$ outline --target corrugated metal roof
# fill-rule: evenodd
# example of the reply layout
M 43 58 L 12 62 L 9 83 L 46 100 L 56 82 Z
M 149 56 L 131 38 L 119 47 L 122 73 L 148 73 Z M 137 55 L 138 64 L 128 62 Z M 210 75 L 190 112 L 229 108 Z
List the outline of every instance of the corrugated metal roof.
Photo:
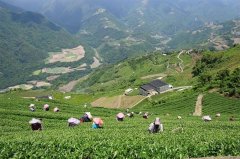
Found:
M 141 85 L 143 86 L 139 87 L 147 91 L 152 90 L 154 90 L 154 87 L 153 86 L 149 84 L 144 84 L 146 85 Z
M 152 86 L 157 88 L 168 85 L 168 84 L 160 80 L 155 80 L 151 82 L 150 81 L 150 85 L 152 85 Z

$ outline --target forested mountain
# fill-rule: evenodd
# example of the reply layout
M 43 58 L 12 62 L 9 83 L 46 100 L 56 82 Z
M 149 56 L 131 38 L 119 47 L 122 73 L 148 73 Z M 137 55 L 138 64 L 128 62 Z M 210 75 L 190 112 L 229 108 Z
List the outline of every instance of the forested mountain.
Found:
M 65 31 L 59 26 L 49 21 L 43 16 L 40 14 L 32 12 L 22 10 L 13 6 L 8 5 L 4 3 L 0 2 L 0 84 L 0 88 L 3 88 L 17 84 L 33 78 L 29 75 L 38 68 L 39 68 L 44 64 L 44 60 L 49 56 L 47 52 L 54 51 L 59 51 L 63 47 L 67 47 L 66 48 L 75 46 L 79 44 L 70 34 Z
M 83 21 L 92 16 L 97 9 L 102 8 L 111 14 L 123 23 L 133 28 L 137 27 L 137 25 L 150 26 L 150 28 L 145 28 L 147 30 L 152 32 L 154 27 L 161 26 L 158 30 L 161 31 L 172 26 L 173 29 L 180 29 L 183 27 L 191 27 L 197 24 L 213 21 L 225 21 L 239 16 L 240 1 L 236 0 L 196 0 L 192 1 L 188 0 L 177 0 L 173 1 L 165 0 L 130 0 L 132 1 L 124 0 L 90 0 L 39 0 L 6 0 L 4 1 L 28 10 L 40 12 L 45 15 L 53 21 L 63 26 L 71 32 L 78 32 L 82 25 L 82 21 Z
M 173 36 L 172 40 L 167 43 L 168 46 L 173 50 L 186 49 L 197 48 L 213 50 L 223 50 L 240 43 L 240 19 L 238 18 L 233 20 L 232 20 L 221 23 L 207 23 L 202 27 L 198 27 L 200 28 L 184 31 L 182 31 Z
M 205 44 L 211 38 L 205 35 L 208 33 L 190 35 L 189 32 L 194 32 L 206 26 L 210 23 L 221 23 L 239 17 L 240 1 L 236 0 L 196 0 L 192 1 L 188 0 L 176 0 L 172 1 L 166 0 L 106 0 L 46 0 L 4 0 L 4 1 L 21 7 L 25 9 L 41 13 L 70 32 L 78 37 L 81 41 L 97 50 L 104 63 L 115 63 L 129 57 L 142 54 L 156 50 L 168 51 L 178 49 L 195 47 L 204 48 L 212 48 L 212 44 Z

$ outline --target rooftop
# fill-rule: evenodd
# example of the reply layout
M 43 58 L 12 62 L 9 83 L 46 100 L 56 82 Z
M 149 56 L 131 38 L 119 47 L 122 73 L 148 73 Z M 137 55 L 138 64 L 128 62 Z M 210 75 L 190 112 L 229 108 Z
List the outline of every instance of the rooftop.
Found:
M 149 84 L 144 84 L 146 85 L 141 85 L 143 86 L 139 87 L 147 91 L 152 90 L 154 90 L 154 87 L 153 86 Z
M 158 87 L 156 88 L 160 87 L 168 85 L 168 84 L 160 80 L 155 80 L 149 83 L 149 84 L 153 86 L 154 87 Z

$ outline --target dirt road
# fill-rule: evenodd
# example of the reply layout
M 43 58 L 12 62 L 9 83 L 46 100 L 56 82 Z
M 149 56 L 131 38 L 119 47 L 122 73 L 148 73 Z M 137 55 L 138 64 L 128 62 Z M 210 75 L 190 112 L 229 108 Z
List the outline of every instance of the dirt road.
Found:
M 195 116 L 201 116 L 202 114 L 202 103 L 204 94 L 203 96 L 203 94 L 199 94 L 199 95 L 196 102 L 195 111 L 193 114 Z

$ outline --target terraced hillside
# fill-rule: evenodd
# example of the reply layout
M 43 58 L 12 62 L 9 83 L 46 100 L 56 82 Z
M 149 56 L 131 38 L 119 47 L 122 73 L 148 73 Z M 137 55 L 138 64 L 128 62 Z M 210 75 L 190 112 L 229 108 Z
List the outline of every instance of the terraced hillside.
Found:
M 0 94 L 0 119 L 1 117 L 0 130 L 0 158 L 102 158 L 187 158 L 213 156 L 239 156 L 240 134 L 239 100 L 230 99 L 214 94 L 208 94 L 204 101 L 203 112 L 212 116 L 214 121 L 206 123 L 202 121 L 200 117 L 194 117 L 188 113 L 193 111 L 197 93 L 191 92 L 179 92 L 166 94 L 160 97 L 156 96 L 149 102 L 143 103 L 129 111 L 149 111 L 151 115 L 149 119 L 143 119 L 142 116 L 135 114 L 134 118 L 127 118 L 122 122 L 117 122 L 115 118 L 116 113 L 122 110 L 84 107 L 85 103 L 93 101 L 94 97 L 84 95 L 62 94 L 51 92 L 47 92 L 43 93 L 39 91 L 37 92 L 12 92 L 5 94 Z M 70 129 L 67 125 L 67 119 L 71 117 L 79 118 L 85 111 L 90 111 L 95 116 L 101 116 L 104 121 L 104 129 L 91 129 L 91 123 L 83 123 L 76 127 Z M 158 116 L 164 125 L 164 132 L 159 134 L 149 134 L 147 131 L 148 125 Z M 28 122 L 32 117 L 43 118 L 43 131 L 31 132 Z M 40 95 L 52 93 L 55 99 L 50 101 L 46 100 L 36 101 L 33 99 L 24 99 L 20 96 Z M 30 103 L 35 103 L 37 107 L 36 112 L 31 112 L 27 109 Z M 46 103 L 50 104 L 50 111 L 45 113 L 42 109 L 42 105 Z M 60 112 L 55 113 L 51 110 L 56 106 L 60 107 Z M 213 116 L 216 112 L 220 112 L 221 116 L 218 119 Z M 229 116 L 234 116 L 236 120 L 229 122 Z M 67 95 L 71 95 L 71 99 L 63 99 Z M 181 115 L 182 119 L 178 120 L 176 115 Z M 224 99 L 225 103 L 219 103 L 219 101 Z
M 200 59 L 201 55 L 196 52 L 198 51 L 190 50 L 184 50 L 180 52 L 174 52 L 170 54 L 163 54 L 159 52 L 142 56 L 136 58 L 128 59 L 115 65 L 105 67 L 101 67 L 89 75 L 89 77 L 85 80 L 81 82 L 76 86 L 75 90 L 80 91 L 112 94 L 123 93 L 125 89 L 130 88 L 137 88 L 144 83 L 146 83 L 154 79 L 161 79 L 175 86 L 179 86 L 190 85 L 194 84 L 194 80 L 191 73 L 197 59 Z

